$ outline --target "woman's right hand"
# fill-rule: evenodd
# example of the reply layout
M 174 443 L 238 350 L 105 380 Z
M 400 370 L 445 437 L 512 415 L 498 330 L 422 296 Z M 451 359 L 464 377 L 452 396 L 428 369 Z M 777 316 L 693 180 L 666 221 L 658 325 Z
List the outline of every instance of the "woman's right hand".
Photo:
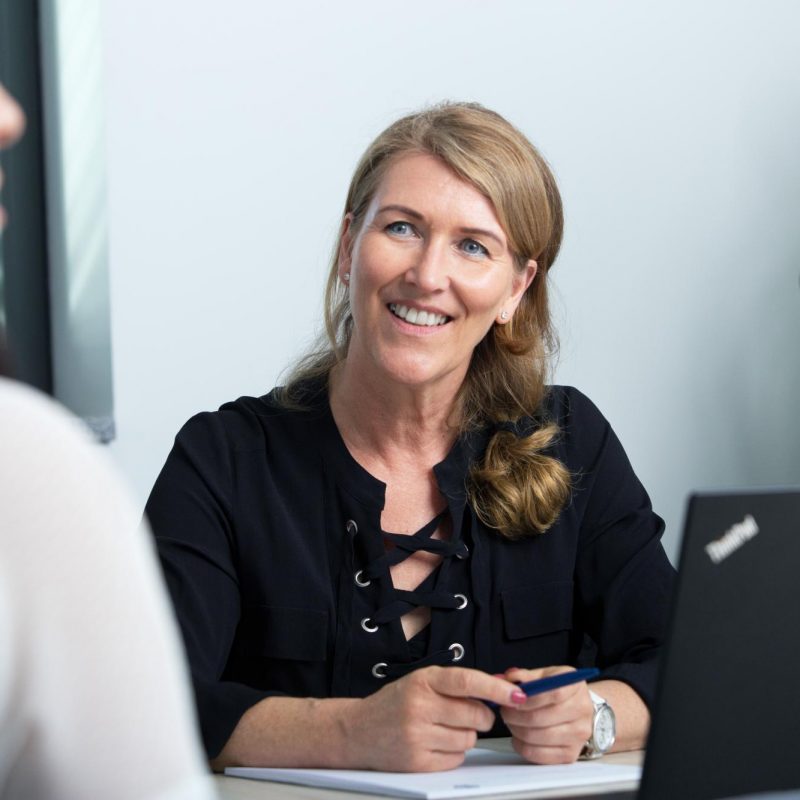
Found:
M 478 732 L 488 732 L 495 723 L 495 714 L 482 700 L 489 700 L 501 706 L 514 707 L 524 704 L 526 698 L 516 685 L 499 676 L 493 676 L 477 670 L 457 667 L 428 667 L 412 672 L 356 703 L 348 705 L 343 721 L 349 748 L 347 760 L 355 767 L 389 771 L 437 771 L 455 768 L 463 762 L 466 751 L 475 746 Z

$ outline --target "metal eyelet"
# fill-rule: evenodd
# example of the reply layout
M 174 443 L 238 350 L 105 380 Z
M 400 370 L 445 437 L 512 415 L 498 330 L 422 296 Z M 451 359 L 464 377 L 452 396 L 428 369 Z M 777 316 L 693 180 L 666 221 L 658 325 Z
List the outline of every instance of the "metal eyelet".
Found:
M 372 627 L 367 624 L 371 621 L 369 617 L 368 617 L 361 620 L 361 625 L 362 629 L 369 633 L 375 633 L 378 629 L 378 625 L 374 624 Z
M 463 560 L 469 556 L 469 548 L 465 543 L 463 546 L 463 550 L 459 551 L 456 555 L 456 559 Z
M 464 648 L 461 644 L 457 643 L 452 643 L 448 649 L 453 651 L 453 662 L 457 662 L 461 660 L 464 655 Z
M 461 600 L 461 604 L 455 608 L 457 610 L 461 610 L 465 608 L 468 604 L 468 600 L 466 596 L 462 594 L 454 594 L 454 598 Z
M 358 531 L 358 527 L 356 522 L 351 519 L 346 522 L 346 529 L 348 533 L 352 536 L 356 535 Z
M 373 666 L 371 671 L 373 676 L 380 679 L 387 678 L 385 670 L 387 668 L 388 664 L 384 662 L 379 662 Z
M 360 587 L 365 587 L 371 585 L 371 580 L 368 579 L 363 582 L 360 577 L 363 573 L 363 570 L 360 570 L 355 573 L 354 578 L 355 583 Z

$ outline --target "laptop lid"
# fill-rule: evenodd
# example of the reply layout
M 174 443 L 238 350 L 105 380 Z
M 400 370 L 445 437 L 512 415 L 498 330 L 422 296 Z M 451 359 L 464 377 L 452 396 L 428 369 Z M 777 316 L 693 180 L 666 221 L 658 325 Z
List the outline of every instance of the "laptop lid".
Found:
M 800 787 L 800 521 L 800 490 L 778 490 L 737 494 L 694 494 L 689 500 L 669 637 L 662 665 L 639 797 L 643 800 L 697 800 Z

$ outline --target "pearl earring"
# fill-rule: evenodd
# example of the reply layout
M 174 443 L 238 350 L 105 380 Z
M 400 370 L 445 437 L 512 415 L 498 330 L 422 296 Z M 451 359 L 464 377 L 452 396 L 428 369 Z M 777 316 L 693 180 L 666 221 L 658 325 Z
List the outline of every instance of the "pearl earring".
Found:
M 502 320 L 507 320 L 509 316 L 508 312 L 504 310 L 504 311 L 501 312 L 501 316 L 500 314 Z
M 349 283 L 350 277 L 350 273 L 349 271 L 344 273 L 343 279 L 345 283 Z

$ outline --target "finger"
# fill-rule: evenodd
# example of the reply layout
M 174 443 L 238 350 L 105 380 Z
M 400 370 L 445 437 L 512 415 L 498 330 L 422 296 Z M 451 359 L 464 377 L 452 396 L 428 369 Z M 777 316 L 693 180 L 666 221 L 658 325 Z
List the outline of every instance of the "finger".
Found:
M 593 709 L 581 703 L 565 703 L 532 710 L 525 708 L 516 709 L 508 708 L 502 708 L 501 713 L 502 719 L 509 727 L 514 726 L 528 728 L 541 729 L 568 724 L 577 721 L 584 721 L 587 726 L 591 723 Z
M 515 751 L 528 761 L 538 764 L 562 764 L 576 761 L 582 749 L 582 745 L 551 746 L 525 743 L 512 738 L 512 745 Z
M 545 729 L 524 728 L 515 726 L 510 728 L 512 739 L 526 745 L 546 747 L 570 747 L 581 748 L 589 738 L 590 731 L 582 722 L 577 721 L 572 723 Z
M 485 732 L 491 730 L 495 723 L 495 713 L 484 702 L 474 699 L 445 697 L 440 710 L 435 719 L 437 723 L 450 727 Z
M 434 725 L 430 730 L 426 748 L 434 751 L 452 753 L 464 753 L 475 746 L 477 742 L 477 734 L 475 730 L 458 728 L 442 725 Z
M 561 687 L 526 698 L 526 701 L 517 707 L 528 711 L 539 710 L 553 706 L 557 706 L 578 703 L 585 697 L 588 702 L 588 687 L 585 681 L 564 687 Z
M 575 671 L 574 667 L 567 665 L 555 665 L 546 667 L 533 669 L 525 669 L 514 667 L 507 669 L 503 676 L 508 680 L 515 683 L 520 683 L 539 679 L 563 673 Z
M 471 698 L 492 702 L 502 706 L 511 706 L 518 705 L 520 701 L 520 695 L 518 687 L 507 679 L 488 674 L 475 669 L 454 667 L 432 667 L 425 670 L 431 687 L 438 693 L 452 697 Z

